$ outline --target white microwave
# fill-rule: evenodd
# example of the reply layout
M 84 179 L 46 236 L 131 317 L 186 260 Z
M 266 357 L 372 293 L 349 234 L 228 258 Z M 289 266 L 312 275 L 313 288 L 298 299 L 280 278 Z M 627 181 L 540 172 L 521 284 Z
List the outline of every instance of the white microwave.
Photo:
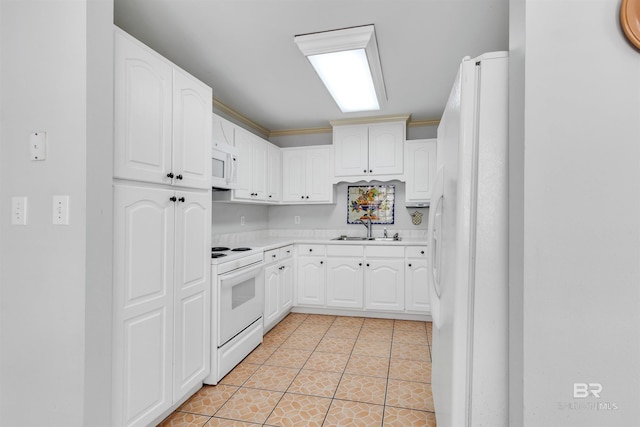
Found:
M 212 152 L 212 187 L 215 189 L 233 189 L 237 188 L 237 173 L 239 162 L 239 152 L 237 148 L 224 143 L 219 143 L 214 146 Z

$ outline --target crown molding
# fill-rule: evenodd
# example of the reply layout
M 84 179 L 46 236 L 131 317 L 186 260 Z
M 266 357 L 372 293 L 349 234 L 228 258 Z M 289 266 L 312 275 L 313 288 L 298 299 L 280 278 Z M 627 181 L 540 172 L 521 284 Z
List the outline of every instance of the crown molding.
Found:
M 429 120 L 412 120 L 408 122 L 408 127 L 414 127 L 433 126 L 438 126 L 440 122 L 440 119 L 431 119 Z
M 344 125 L 367 124 L 387 122 L 396 121 L 403 121 L 407 122 L 411 119 L 411 114 L 406 115 L 396 115 L 382 116 L 364 117 L 344 119 L 329 121 L 332 126 Z
M 296 129 L 276 130 L 270 132 L 269 137 L 291 136 L 302 135 L 314 134 L 325 133 L 331 133 L 333 129 L 330 127 L 323 127 L 321 128 L 306 128 Z
M 269 137 L 271 133 L 270 130 L 248 118 L 231 107 L 223 103 L 214 97 L 213 100 L 213 107 L 223 112 L 231 117 L 248 126 L 252 128 L 258 132 L 265 137 Z
M 330 121 L 330 127 L 309 128 L 274 130 L 270 130 L 243 115 L 214 97 L 213 100 L 213 106 L 218 110 L 223 112 L 238 121 L 250 127 L 258 132 L 265 138 L 315 134 L 324 133 L 331 133 L 333 130 L 333 126 L 340 125 L 348 125 L 378 123 L 396 121 L 406 121 L 408 127 L 436 126 L 440 123 L 440 119 L 424 120 L 411 120 L 411 115 L 394 115 L 343 119 Z

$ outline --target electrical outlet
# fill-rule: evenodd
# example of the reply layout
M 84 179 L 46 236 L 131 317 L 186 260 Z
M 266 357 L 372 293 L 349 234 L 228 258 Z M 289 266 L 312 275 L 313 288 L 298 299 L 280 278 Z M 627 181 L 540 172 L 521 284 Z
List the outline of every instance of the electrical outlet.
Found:
M 296 216 L 298 215 L 294 216 L 294 224 L 300 224 L 301 221 L 300 216 Z
M 243 226 L 245 225 L 245 217 L 243 214 L 240 218 L 240 225 Z
M 17 197 L 12 197 L 12 202 L 11 221 L 12 225 L 27 225 L 27 196 L 19 196 Z
M 63 195 L 65 196 L 58 196 L 53 196 L 53 216 L 52 220 L 53 224 L 58 225 L 69 225 L 69 196 Z

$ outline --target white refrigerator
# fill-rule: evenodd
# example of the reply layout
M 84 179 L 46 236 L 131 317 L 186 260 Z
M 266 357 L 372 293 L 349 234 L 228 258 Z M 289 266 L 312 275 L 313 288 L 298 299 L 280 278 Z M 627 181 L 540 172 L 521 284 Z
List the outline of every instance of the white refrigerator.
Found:
M 508 427 L 508 150 L 508 58 L 506 52 L 496 52 L 463 59 L 438 129 L 437 144 L 437 177 L 429 215 L 428 231 L 429 247 L 429 284 L 432 306 L 433 328 L 432 363 L 432 389 L 438 427 Z

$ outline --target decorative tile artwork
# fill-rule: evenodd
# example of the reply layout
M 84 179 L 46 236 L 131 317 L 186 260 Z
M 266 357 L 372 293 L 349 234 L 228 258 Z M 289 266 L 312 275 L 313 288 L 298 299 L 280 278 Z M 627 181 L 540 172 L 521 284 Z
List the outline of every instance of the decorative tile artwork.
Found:
M 367 222 L 370 217 L 373 224 L 394 224 L 395 185 L 381 185 L 379 186 L 348 186 L 347 223 L 352 224 L 359 223 L 361 220 Z

